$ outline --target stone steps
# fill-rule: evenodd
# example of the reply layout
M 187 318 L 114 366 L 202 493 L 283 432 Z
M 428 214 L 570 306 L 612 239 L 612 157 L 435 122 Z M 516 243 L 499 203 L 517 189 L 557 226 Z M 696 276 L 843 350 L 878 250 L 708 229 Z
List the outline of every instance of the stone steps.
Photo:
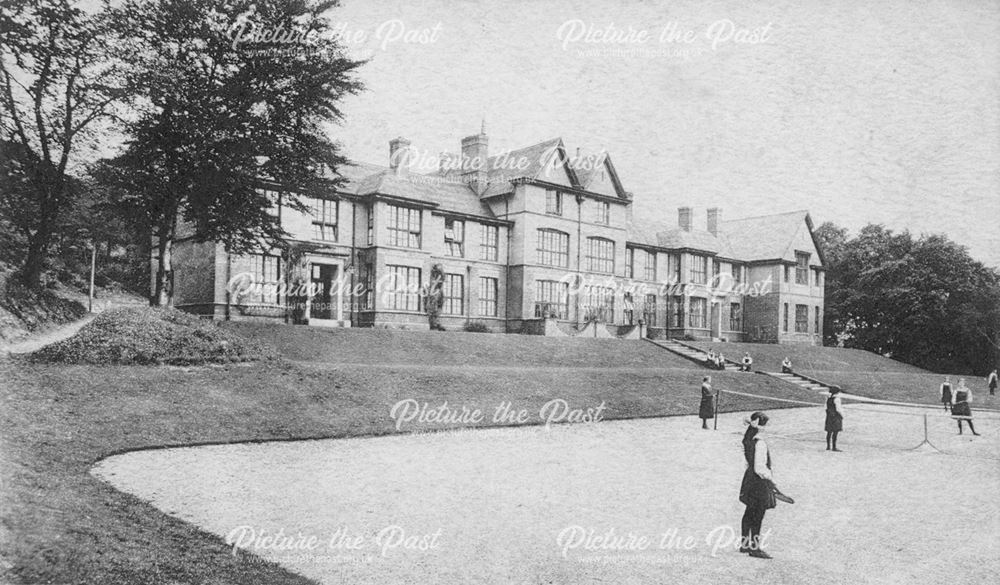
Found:
M 653 343 L 676 354 L 686 358 L 708 368 L 705 364 L 705 360 L 708 355 L 708 353 L 668 339 L 669 340 L 648 340 Z M 739 367 L 735 364 L 727 362 L 724 369 L 727 371 L 738 371 Z
M 829 393 L 831 386 L 826 384 L 811 380 L 799 375 L 777 372 L 763 372 L 768 375 L 796 385 L 804 389 L 813 391 L 819 393 Z

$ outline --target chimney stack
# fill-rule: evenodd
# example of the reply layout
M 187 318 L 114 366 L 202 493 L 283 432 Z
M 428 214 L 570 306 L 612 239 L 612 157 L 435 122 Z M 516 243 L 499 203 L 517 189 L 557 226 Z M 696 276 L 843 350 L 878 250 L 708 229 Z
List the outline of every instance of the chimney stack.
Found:
M 406 171 L 410 163 L 411 154 L 409 149 L 411 144 L 410 141 L 402 137 L 398 137 L 390 141 L 389 165 L 390 169 L 397 173 Z
M 692 225 L 692 207 L 678 207 L 678 224 L 681 229 L 685 231 L 691 231 Z
M 476 193 L 480 195 L 485 191 L 487 184 L 488 139 L 483 128 L 481 133 L 463 138 L 461 142 L 462 166 L 463 177 Z
M 718 236 L 718 231 L 719 223 L 721 223 L 722 217 L 722 209 L 715 207 L 707 209 L 707 230 L 714 236 Z

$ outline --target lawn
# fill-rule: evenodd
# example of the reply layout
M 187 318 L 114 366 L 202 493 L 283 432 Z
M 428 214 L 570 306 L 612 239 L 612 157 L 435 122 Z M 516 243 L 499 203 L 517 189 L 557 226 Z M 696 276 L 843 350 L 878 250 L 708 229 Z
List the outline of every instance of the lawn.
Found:
M 903 401 L 940 405 L 940 386 L 944 379 L 945 375 L 925 373 L 845 371 L 815 371 L 809 370 L 801 373 L 820 380 L 838 385 L 847 393 L 884 400 Z M 968 386 L 973 393 L 973 408 L 978 407 L 1000 409 L 1000 404 L 996 397 L 990 398 L 988 394 L 988 388 L 984 379 L 970 376 L 966 378 Z M 957 385 L 959 376 L 951 376 L 953 387 Z
M 786 345 L 742 343 L 685 342 L 705 350 L 721 351 L 728 360 L 739 361 L 746 351 L 750 353 L 754 361 L 753 369 L 774 372 L 781 372 L 781 362 L 787 355 L 792 362 L 794 370 L 849 371 L 914 373 L 929 373 L 925 370 L 862 350 L 791 344 Z
M 35 583 L 293 584 L 313 582 L 269 562 L 251 563 L 233 556 L 221 538 L 160 511 L 146 501 L 112 488 L 88 473 L 96 462 L 115 453 L 167 446 L 384 435 L 492 424 L 489 420 L 471 425 L 410 421 L 397 428 L 390 411 L 400 401 L 413 400 L 422 405 L 493 412 L 502 402 L 530 413 L 527 423 L 539 423 L 538 410 L 551 399 L 563 399 L 571 409 L 594 409 L 604 402 L 603 420 L 694 414 L 698 409 L 700 379 L 707 371 L 678 358 L 647 342 L 612 340 L 564 340 L 480 334 L 356 331 L 337 332 L 278 327 L 278 347 L 295 360 L 207 366 L 98 366 L 33 364 L 11 358 L 0 358 L 0 481 L 5 495 L 0 505 L 0 581 Z M 721 389 L 786 398 L 802 398 L 800 389 L 766 376 L 712 371 L 714 385 Z M 769 410 L 786 404 L 729 396 L 723 400 L 722 411 Z M 915 398 L 913 386 L 900 387 L 895 395 Z
M 261 340 L 275 347 L 289 359 L 338 363 L 444 364 L 478 366 L 629 367 L 637 368 L 662 367 L 697 368 L 692 362 L 646 341 L 594 338 L 566 338 L 478 333 L 382 330 L 376 329 L 329 329 L 244 322 L 240 323 L 226 323 L 225 327 L 248 337 Z
M 163 513 L 144 501 L 111 488 L 87 472 L 95 462 L 113 453 L 171 445 L 361 436 L 436 429 L 441 425 L 409 423 L 397 431 L 390 415 L 391 406 L 404 399 L 491 411 L 504 401 L 534 414 L 551 398 L 562 398 L 575 408 L 594 408 L 605 402 L 604 419 L 689 414 L 697 411 L 700 369 L 641 370 L 499 367 L 483 372 L 467 367 L 339 365 L 322 363 L 263 363 L 239 365 L 184 367 L 124 366 L 106 367 L 28 364 L 0 359 L 0 451 L 4 497 L 0 507 L 4 578 L 15 583 L 188 583 L 193 584 L 298 583 L 310 582 L 275 565 L 240 562 L 220 538 Z M 718 372 L 714 380 L 722 388 L 790 397 L 796 390 L 766 377 Z M 726 409 L 756 409 L 776 405 L 735 399 L 724 402 Z

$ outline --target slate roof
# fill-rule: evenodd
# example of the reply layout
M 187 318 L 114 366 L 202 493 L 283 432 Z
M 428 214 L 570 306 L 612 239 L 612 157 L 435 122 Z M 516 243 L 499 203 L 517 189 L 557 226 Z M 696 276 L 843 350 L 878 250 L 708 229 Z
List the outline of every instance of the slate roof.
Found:
M 670 249 L 686 248 L 713 253 L 721 257 L 748 262 L 774 259 L 794 260 L 793 243 L 800 230 L 810 230 L 808 211 L 802 210 L 777 214 L 724 221 L 720 223 L 718 236 L 713 236 L 709 231 L 699 230 L 684 231 L 677 227 L 664 228 L 664 224 L 635 218 L 627 225 L 628 241 L 632 243 Z
M 479 199 L 467 184 L 455 178 L 436 175 L 425 175 L 405 172 L 399 173 L 392 170 L 385 170 L 364 179 L 357 184 L 356 195 L 378 194 L 436 203 L 441 210 L 465 214 L 482 216 L 491 218 L 495 217 L 488 205 Z
M 724 221 L 720 223 L 720 239 L 724 240 L 723 255 L 729 257 L 747 261 L 781 259 L 794 260 L 794 251 L 791 244 L 800 230 L 808 230 L 808 211 L 800 210 L 785 213 Z
M 468 215 L 495 218 L 485 199 L 512 191 L 512 180 L 518 178 L 545 179 L 544 172 L 551 150 L 558 148 L 566 150 L 561 139 L 557 137 L 523 148 L 506 152 L 506 161 L 527 160 L 526 168 L 502 168 L 502 154 L 488 158 L 487 189 L 479 198 L 475 192 L 460 176 L 460 172 L 455 170 L 425 174 L 394 171 L 385 166 L 356 162 L 340 167 L 337 172 L 347 180 L 340 190 L 357 195 L 381 194 L 437 204 L 438 209 Z M 786 259 L 794 260 L 793 242 L 800 231 L 812 229 L 808 212 L 800 211 L 731 220 L 720 222 L 718 237 L 705 230 L 684 231 L 677 226 L 634 218 L 627 224 L 628 242 L 667 249 L 694 249 L 742 261 Z M 575 168 L 575 185 L 585 189 L 595 174 L 593 169 Z
M 663 248 L 676 249 L 690 249 L 713 253 L 719 253 L 724 243 L 707 231 L 697 230 L 685 231 L 677 227 L 667 227 L 663 224 L 642 220 L 633 219 L 627 226 L 628 240 L 630 242 Z

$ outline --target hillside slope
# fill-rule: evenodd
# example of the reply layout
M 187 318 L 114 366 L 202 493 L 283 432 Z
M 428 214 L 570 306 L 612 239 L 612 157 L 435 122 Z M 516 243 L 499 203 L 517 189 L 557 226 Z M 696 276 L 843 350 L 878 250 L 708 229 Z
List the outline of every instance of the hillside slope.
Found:
M 795 371 L 846 371 L 887 372 L 921 374 L 930 374 L 927 370 L 887 358 L 862 350 L 802 345 L 787 345 L 744 343 L 685 342 L 704 350 L 721 351 L 727 359 L 738 361 L 748 351 L 754 360 L 753 370 L 780 371 L 782 361 L 786 356 L 790 357 Z
M 225 326 L 243 335 L 266 343 L 274 347 L 287 359 L 331 363 L 449 365 L 457 366 L 594 367 L 670 368 L 701 369 L 698 365 L 643 340 L 598 339 L 594 338 L 558 338 L 538 336 L 453 332 L 408 331 L 381 329 L 327 329 L 295 325 L 229 322 Z

